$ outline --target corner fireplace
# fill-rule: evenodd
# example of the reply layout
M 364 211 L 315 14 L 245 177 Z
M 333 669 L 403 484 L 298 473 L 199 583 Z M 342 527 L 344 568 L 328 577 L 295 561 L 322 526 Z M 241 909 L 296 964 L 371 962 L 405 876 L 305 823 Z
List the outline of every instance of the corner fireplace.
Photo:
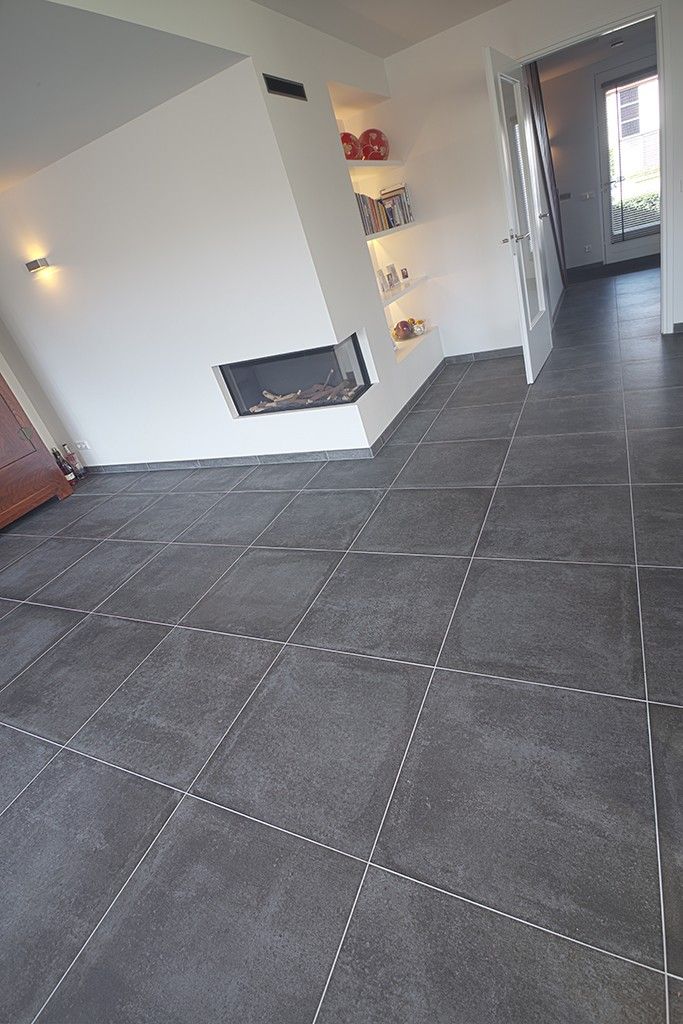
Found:
M 338 345 L 281 354 L 268 357 L 220 365 L 219 369 L 226 384 L 239 415 L 243 416 L 274 412 L 327 407 L 355 402 L 371 385 L 357 336 L 353 334 Z

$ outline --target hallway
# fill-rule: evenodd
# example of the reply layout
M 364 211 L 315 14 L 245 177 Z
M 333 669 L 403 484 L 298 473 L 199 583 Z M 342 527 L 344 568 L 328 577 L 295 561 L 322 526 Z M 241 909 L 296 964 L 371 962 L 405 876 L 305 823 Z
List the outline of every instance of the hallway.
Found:
M 36 510 L 0 533 L 0 752 L 4 769 L 0 781 L 0 946 L 11 951 L 0 989 L 0 1022 L 60 1024 L 238 1024 L 664 1024 L 667 968 L 672 1022 L 683 1022 L 683 895 L 681 891 L 683 718 L 683 340 L 659 336 L 659 271 L 649 270 L 570 286 L 556 322 L 554 351 L 535 385 L 527 388 L 520 356 L 446 365 L 375 459 L 90 476 L 70 499 Z

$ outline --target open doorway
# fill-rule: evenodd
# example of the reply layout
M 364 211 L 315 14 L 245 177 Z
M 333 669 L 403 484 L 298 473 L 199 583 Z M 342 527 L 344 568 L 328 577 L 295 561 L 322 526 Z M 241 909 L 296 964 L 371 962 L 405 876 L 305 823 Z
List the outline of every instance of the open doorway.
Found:
M 661 204 L 659 86 L 655 19 L 651 17 L 558 51 L 536 62 L 558 196 L 565 264 L 569 282 L 659 266 Z

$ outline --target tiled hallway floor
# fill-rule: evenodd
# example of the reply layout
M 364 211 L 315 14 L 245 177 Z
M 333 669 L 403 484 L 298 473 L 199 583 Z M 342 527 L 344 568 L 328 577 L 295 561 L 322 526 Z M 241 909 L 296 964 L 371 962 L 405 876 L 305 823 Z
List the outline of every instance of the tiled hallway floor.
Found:
M 1 752 L 0 1022 L 10 1024 L 474 1024 L 664 1024 L 667 967 L 673 1023 L 683 1021 L 682 777 L 683 752 L 683 342 L 658 336 L 658 272 L 646 272 L 571 287 L 557 322 L 554 352 L 535 386 L 527 389 L 519 357 L 447 366 L 375 460 L 93 476 L 67 501 L 36 510 L 0 536 Z

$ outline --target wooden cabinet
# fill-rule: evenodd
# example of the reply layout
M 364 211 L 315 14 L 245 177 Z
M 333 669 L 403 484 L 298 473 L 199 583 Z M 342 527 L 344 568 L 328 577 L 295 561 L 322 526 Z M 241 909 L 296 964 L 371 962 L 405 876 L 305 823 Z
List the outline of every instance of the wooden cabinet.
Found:
M 71 493 L 72 487 L 56 464 L 53 456 L 43 443 L 4 379 L 0 375 L 0 527 L 7 525 L 34 508 L 53 497 L 65 498 Z

